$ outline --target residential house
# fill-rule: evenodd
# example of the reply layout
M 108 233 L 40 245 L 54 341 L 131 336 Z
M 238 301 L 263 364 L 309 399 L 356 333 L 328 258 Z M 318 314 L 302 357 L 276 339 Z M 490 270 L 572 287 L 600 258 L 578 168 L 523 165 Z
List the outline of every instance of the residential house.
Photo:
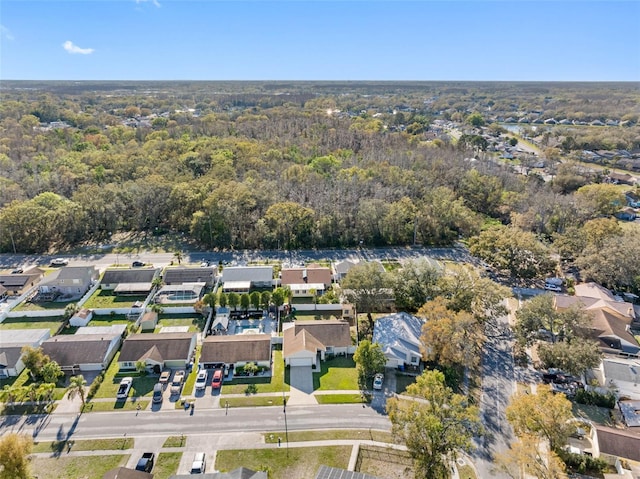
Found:
M 616 184 L 635 185 L 638 181 L 638 179 L 631 175 L 627 173 L 622 173 L 612 172 L 605 178 L 611 183 Z
M 248 266 L 246 267 L 225 267 L 222 272 L 223 292 L 231 292 L 244 293 L 249 292 L 251 288 L 271 288 L 273 285 L 273 266 Z
M 613 459 L 617 458 L 635 461 L 640 461 L 640 431 L 635 431 L 632 429 L 625 430 L 597 425 L 596 430 L 598 453 L 593 456 L 604 459 L 608 458 Z
M 618 400 L 618 406 L 622 415 L 623 420 L 627 427 L 636 427 L 640 428 L 640 400 Z
M 615 217 L 623 221 L 633 221 L 636 219 L 637 215 L 634 209 L 630 207 L 626 207 L 616 213 Z
M 288 286 L 291 291 L 293 297 L 322 295 L 332 283 L 332 276 L 330 268 L 318 266 L 315 263 L 303 268 L 288 268 L 282 269 L 280 282 L 283 287 Z
M 246 363 L 255 363 L 260 367 L 271 369 L 271 336 L 267 334 L 243 334 L 241 335 L 217 335 L 209 336 L 203 341 L 199 360 L 202 367 L 206 369 L 224 367 L 232 367 L 236 370 L 243 367 Z
M 166 285 L 161 288 L 154 296 L 153 301 L 158 304 L 164 304 L 169 305 L 177 303 L 195 304 L 201 298 L 205 287 L 205 282 L 201 283 L 190 283 Z
M 215 281 L 216 273 L 217 269 L 213 267 L 194 267 L 181 266 L 177 267 L 169 267 L 165 269 L 163 276 L 163 282 L 167 285 L 177 285 L 199 283 L 203 283 L 208 287 L 212 287 Z
M 361 472 L 351 471 L 344 469 L 326 466 L 327 465 L 321 465 L 316 474 L 315 479 L 381 479 L 380 477 L 367 474 Z
M 195 351 L 197 334 L 193 332 L 176 332 L 174 333 L 140 334 L 131 335 L 125 339 L 118 360 L 120 370 L 135 370 L 137 362 L 142 361 L 146 363 L 147 367 L 157 371 L 166 368 L 185 368 L 193 358 Z
M 595 377 L 600 385 L 609 388 L 615 388 L 619 396 L 623 396 L 635 399 L 640 399 L 640 390 L 638 386 L 640 383 L 640 360 L 631 358 L 627 358 L 616 356 L 607 357 L 605 356 L 598 367 L 589 371 L 589 374 Z
M 17 329 L 15 330 L 2 330 L 0 346 L 0 378 L 13 377 L 17 376 L 21 373 L 25 366 L 22 360 L 22 348 L 26 346 L 38 347 L 46 340 L 50 337 L 50 329 Z
M 98 272 L 95 267 L 74 267 L 66 266 L 55 271 L 45 277 L 40 283 L 38 289 L 40 295 L 45 296 L 47 295 L 54 299 L 60 296 L 70 300 L 80 298 L 89 290 L 93 283 L 98 277 Z
M 44 271 L 38 268 L 34 267 L 21 273 L 15 274 L 0 274 L 0 286 L 3 286 L 6 290 L 7 295 L 12 296 L 20 296 L 38 284 L 44 275 Z
M 42 343 L 43 352 L 59 364 L 63 371 L 69 371 L 73 374 L 86 371 L 100 371 L 106 369 L 120 346 L 122 339 L 122 335 L 115 332 L 104 334 L 80 334 L 55 336 Z
M 101 290 L 112 290 L 117 295 L 144 295 L 149 293 L 153 287 L 153 280 L 159 275 L 160 269 L 154 268 L 132 268 L 128 269 L 122 268 L 114 268 L 112 269 L 107 269 L 103 275 L 100 284 Z
M 636 316 L 632 303 L 618 300 L 605 288 L 595 283 L 583 283 L 575 285 L 575 296 L 559 295 L 554 296 L 554 309 L 561 311 L 577 305 L 592 314 L 593 320 L 591 327 L 593 337 L 599 341 L 601 349 L 605 352 L 632 355 L 640 355 L 640 346 L 630 331 L 630 327 Z
M 634 208 L 640 208 L 640 194 L 636 193 L 632 191 L 626 191 L 625 196 L 628 206 Z
M 93 316 L 93 310 L 84 308 L 83 308 L 78 311 L 70 318 L 69 322 L 70 326 L 77 327 L 87 326 Z
M 8 296 L 9 293 L 8 292 L 7 288 L 0 284 L 0 302 L 4 301 Z
M 386 367 L 402 369 L 408 366 L 418 367 L 422 359 L 422 352 L 423 346 L 420 338 L 424 321 L 421 319 L 405 312 L 400 312 L 379 318 L 375 321 L 372 342 L 379 343 L 387 359 Z
M 319 368 L 319 362 L 325 360 L 327 355 L 342 355 L 351 354 L 356 350 L 352 343 L 349 323 L 345 321 L 334 320 L 326 321 L 312 321 L 298 321 L 284 324 L 283 339 L 283 356 L 286 365 L 295 366 L 311 366 L 315 368 Z
M 153 479 L 154 474 L 125 467 L 117 467 L 106 472 L 102 477 L 102 479 Z
M 265 471 L 254 471 L 245 467 L 241 467 L 228 472 L 217 472 L 201 474 L 178 474 L 169 476 L 169 479 L 268 479 L 268 473 Z

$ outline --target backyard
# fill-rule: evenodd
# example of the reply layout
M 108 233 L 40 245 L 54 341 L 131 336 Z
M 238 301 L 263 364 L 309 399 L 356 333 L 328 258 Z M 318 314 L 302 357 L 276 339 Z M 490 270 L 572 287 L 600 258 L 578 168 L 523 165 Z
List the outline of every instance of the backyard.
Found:
M 83 306 L 84 308 L 91 309 L 104 309 L 127 308 L 131 307 L 136 302 L 145 302 L 147 295 L 133 296 L 122 296 L 116 295 L 113 291 L 98 289 L 95 292 Z
M 189 328 L 189 332 L 201 332 L 204 328 L 206 317 L 195 313 L 190 314 L 160 314 L 158 323 L 154 332 L 159 332 L 162 327 L 183 327 L 185 326 Z
M 12 329 L 48 329 L 51 331 L 51 335 L 54 335 L 60 327 L 63 320 L 63 318 L 59 316 L 52 316 L 54 317 L 34 318 L 21 317 L 19 318 L 6 318 L 0 325 L 0 331 Z
M 288 448 L 283 439 L 281 448 L 246 450 L 219 450 L 216 455 L 215 469 L 221 471 L 229 471 L 242 466 L 255 470 L 269 470 L 269 479 L 310 478 L 314 477 L 320 465 L 324 465 L 346 469 L 348 465 L 350 455 L 352 450 L 351 446 L 344 446 Z

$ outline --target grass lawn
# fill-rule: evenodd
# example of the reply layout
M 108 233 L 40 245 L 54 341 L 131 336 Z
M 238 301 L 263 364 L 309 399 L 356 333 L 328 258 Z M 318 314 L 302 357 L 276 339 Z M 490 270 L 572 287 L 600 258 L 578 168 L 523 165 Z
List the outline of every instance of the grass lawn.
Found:
M 298 431 L 289 431 L 288 435 L 291 442 L 317 441 L 332 440 L 370 440 L 379 442 L 394 443 L 393 437 L 390 432 L 367 429 L 360 430 L 332 430 Z M 277 437 L 285 437 L 285 430 L 279 432 L 265 433 L 264 436 L 265 443 L 277 443 Z
M 319 404 L 349 404 L 362 403 L 363 401 L 361 394 L 319 394 L 314 396 L 316 400 Z M 371 403 L 371 395 L 365 394 L 365 398 L 364 403 Z
M 37 302 L 39 303 L 32 302 L 28 302 L 24 301 L 17 306 L 13 311 L 34 311 L 57 310 L 64 310 L 68 304 L 76 303 L 77 299 L 73 301 L 65 301 Z
M 611 427 L 615 427 L 615 424 L 611 421 L 610 414 L 610 410 L 606 408 L 590 405 L 586 405 L 573 402 L 572 407 L 573 413 L 575 417 L 588 419 L 598 424 L 605 425 Z
M 145 301 L 147 295 L 135 296 L 118 296 L 112 291 L 97 289 L 95 292 L 83 306 L 84 308 L 93 309 L 125 308 L 130 307 L 137 301 Z
M 273 373 L 271 377 L 246 377 L 234 378 L 234 380 L 229 382 L 223 382 L 221 394 L 244 394 L 248 384 L 255 384 L 257 389 L 256 392 L 260 393 L 289 391 L 289 387 L 288 380 L 285 384 L 284 371 L 284 364 L 281 350 L 273 350 Z
M 271 406 L 282 406 L 282 396 L 246 396 L 248 397 L 231 397 L 227 399 L 222 398 L 220 402 L 220 407 L 225 409 L 227 401 L 230 408 L 237 407 L 248 407 Z
M 215 468 L 220 471 L 229 471 L 242 466 L 255 470 L 268 468 L 270 479 L 309 478 L 314 477 L 320 465 L 324 465 L 346 469 L 348 464 L 352 448 L 348 446 L 340 446 L 305 448 L 289 448 L 283 443 L 281 448 L 248 450 L 222 450 L 217 452 Z
M 161 314 L 155 332 L 159 332 L 161 327 L 170 327 L 189 326 L 189 332 L 199 332 L 203 330 L 206 318 L 199 314 L 191 314 L 175 315 Z
M 197 378 L 198 368 L 194 366 L 191 371 L 187 376 L 182 389 L 182 395 L 189 395 L 193 393 L 196 379 Z M 197 345 L 194 360 L 194 365 L 198 365 L 199 361 L 201 347 Z
M 58 405 L 54 403 L 42 403 L 34 405 L 30 404 L 19 404 L 8 407 L 2 403 L 0 406 L 0 415 L 21 415 L 44 414 L 49 414 L 53 412 Z
M 390 479 L 404 479 L 410 477 L 414 477 L 412 462 L 411 458 L 406 451 L 400 451 L 389 448 L 370 446 L 361 446 L 359 451 L 358 464 L 356 469 L 360 472 Z
M 352 358 L 348 357 L 336 357 L 327 361 L 321 363 L 321 371 L 318 373 L 313 373 L 313 384 L 314 390 L 359 390 L 358 379 L 358 375 L 355 364 Z
M 415 383 L 416 378 L 414 376 L 410 376 L 401 374 L 396 374 L 396 394 L 403 394 L 406 390 L 409 385 Z
M 109 326 L 117 324 L 129 324 L 133 322 L 127 319 L 125 315 L 119 314 L 111 314 L 107 315 L 94 315 L 91 320 L 87 325 L 91 327 Z
M 176 474 L 178 468 L 181 460 L 182 454 L 181 452 L 160 452 L 157 456 L 153 470 L 153 475 L 154 479 L 168 479 L 171 475 Z
M 134 438 L 118 438 L 116 439 L 75 440 L 69 441 L 50 441 L 34 443 L 33 453 L 59 452 L 66 451 L 69 443 L 71 443 L 71 451 L 84 451 L 107 450 L 129 449 L 134 447 Z
M 185 435 L 181 435 L 183 436 L 171 436 L 166 439 L 162 447 L 164 448 L 175 447 L 184 447 L 187 439 Z
M 85 405 L 83 412 L 87 413 L 92 412 L 101 412 L 119 410 L 123 410 L 132 411 L 137 410 L 138 405 L 143 410 L 147 408 L 150 402 L 149 400 L 137 400 L 131 397 L 124 401 L 110 401 L 90 402 Z
M 101 479 L 107 471 L 117 467 L 126 465 L 130 455 L 106 455 L 102 456 L 61 457 L 55 458 L 44 458 L 36 457 L 31 460 L 31 469 L 35 477 L 39 479 Z
M 463 466 L 459 466 L 458 469 L 459 478 L 462 479 L 476 479 L 477 477 L 473 468 L 466 464 Z
M 39 318 L 6 318 L 0 325 L 0 330 L 19 329 L 48 329 L 51 331 L 51 335 L 54 335 L 60 327 L 63 318 L 54 316 L 53 317 Z
M 119 351 L 114 357 L 109 367 L 105 373 L 105 377 L 96 394 L 95 398 L 115 398 L 121 380 L 124 375 L 115 376 L 118 372 L 118 365 Z M 137 377 L 132 371 L 133 383 L 129 397 L 151 396 L 153 391 L 153 387 L 157 382 L 158 378 L 155 376 L 141 376 Z M 97 405 L 93 407 L 96 410 Z

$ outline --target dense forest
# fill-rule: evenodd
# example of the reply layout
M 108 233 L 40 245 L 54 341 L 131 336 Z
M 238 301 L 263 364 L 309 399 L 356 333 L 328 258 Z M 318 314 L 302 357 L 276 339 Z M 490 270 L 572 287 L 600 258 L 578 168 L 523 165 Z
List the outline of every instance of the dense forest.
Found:
M 600 138 L 598 146 L 640 149 L 638 126 L 640 95 L 633 84 L 435 83 L 317 83 L 203 82 L 185 83 L 4 82 L 0 94 L 0 252 L 50 252 L 81 243 L 106 241 L 120 231 L 182 232 L 206 248 L 294 248 L 424 244 L 443 245 L 470 238 L 473 252 L 519 277 L 527 278 L 553 271 L 552 252 L 583 267 L 591 277 L 622 288 L 637 289 L 640 279 L 636 234 L 613 218 L 625 201 L 620 187 L 603 183 L 603 173 L 585 169 L 571 153 L 585 147 L 585 136 L 573 135 L 564 149 L 567 132 L 553 130 L 559 147 L 548 149 L 550 178 L 540 174 L 519 174 L 472 139 L 497 123 L 493 119 L 519 115 L 625 122 L 626 127 L 600 128 L 590 141 Z M 611 275 L 597 258 L 620 256 L 637 258 L 626 262 L 625 273 Z M 437 121 L 445 121 L 462 132 L 463 137 L 434 133 Z M 483 122 L 468 121 L 479 114 Z

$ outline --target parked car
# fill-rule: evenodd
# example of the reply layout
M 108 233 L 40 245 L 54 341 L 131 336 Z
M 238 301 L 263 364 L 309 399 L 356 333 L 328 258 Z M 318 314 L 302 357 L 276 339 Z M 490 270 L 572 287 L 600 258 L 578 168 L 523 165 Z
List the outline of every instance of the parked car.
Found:
M 141 267 L 145 266 L 145 263 L 140 261 L 133 261 L 132 263 L 132 267 Z
M 559 286 L 552 284 L 548 283 L 545 283 L 544 289 L 548 291 L 557 292 L 562 292 L 562 288 Z
M 141 471 L 149 473 L 152 471 L 154 463 L 155 455 L 153 452 L 145 452 L 139 460 L 136 466 L 135 471 Z
M 69 261 L 68 259 L 62 258 L 56 258 L 51 261 L 51 266 L 64 266 L 68 265 Z
M 380 373 L 379 373 L 374 376 L 373 387 L 374 390 L 381 390 L 383 386 L 384 380 L 384 375 Z
M 21 274 L 25 271 L 21 268 L 18 268 L 13 270 L 12 269 L 11 274 Z
M 121 380 L 116 396 L 117 399 L 126 399 L 127 398 L 132 385 L 133 379 L 132 377 L 126 377 Z
M 221 387 L 222 379 L 222 370 L 218 369 L 214 371 L 214 373 L 212 381 L 212 388 L 214 389 L 218 389 Z
M 200 452 L 195 454 L 194 458 L 190 472 L 192 474 L 204 474 L 206 467 L 206 456 L 204 452 Z
M 157 382 L 154 386 L 152 400 L 153 403 L 161 403 L 163 400 L 163 391 L 164 389 L 162 384 Z
M 207 377 L 207 371 L 205 370 L 199 370 L 197 374 L 195 385 L 196 390 L 206 389 Z
M 171 394 L 179 394 L 181 390 L 183 381 L 185 376 L 185 371 L 183 370 L 178 370 L 174 375 L 173 382 L 172 380 L 171 387 Z
M 163 371 L 160 376 L 159 381 L 160 384 L 164 385 L 168 384 L 171 374 L 171 372 L 169 371 Z

